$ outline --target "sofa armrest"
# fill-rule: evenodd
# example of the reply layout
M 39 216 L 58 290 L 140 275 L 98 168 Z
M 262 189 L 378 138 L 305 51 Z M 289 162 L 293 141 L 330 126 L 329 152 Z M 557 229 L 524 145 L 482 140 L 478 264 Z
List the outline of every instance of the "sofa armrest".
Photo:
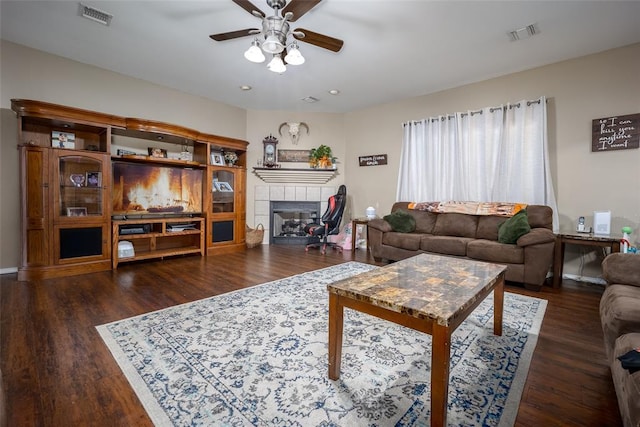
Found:
M 378 218 L 377 218 L 370 220 L 366 226 L 371 227 L 378 230 L 382 232 L 389 232 L 393 231 L 393 230 L 390 224 L 382 219 Z
M 555 242 L 555 237 L 554 233 L 550 230 L 546 228 L 533 228 L 530 232 L 520 237 L 516 242 L 517 246 L 522 247 L 553 242 Z
M 610 284 L 619 284 L 630 285 L 640 287 L 640 255 L 629 253 L 612 253 L 605 258 L 602 264 L 603 274 L 604 279 Z

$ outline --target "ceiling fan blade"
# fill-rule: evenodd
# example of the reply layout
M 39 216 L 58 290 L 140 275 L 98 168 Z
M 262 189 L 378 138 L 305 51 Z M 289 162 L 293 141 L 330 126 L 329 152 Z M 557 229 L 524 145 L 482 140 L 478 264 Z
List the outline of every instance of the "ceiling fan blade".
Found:
M 334 52 L 339 52 L 343 46 L 344 42 L 342 40 L 301 28 L 298 28 L 293 31 L 304 33 L 305 37 L 300 37 L 293 33 L 294 38 L 300 41 L 307 43 L 312 44 L 319 47 L 330 50 Z
M 254 10 L 256 12 L 263 18 L 267 15 L 249 1 L 247 0 L 231 0 L 235 3 L 251 14 L 253 15 Z
M 216 41 L 223 41 L 243 37 L 255 34 L 261 30 L 253 28 L 251 29 L 247 29 L 229 32 L 210 35 L 210 38 Z
M 291 0 L 284 8 L 282 11 L 283 16 L 288 12 L 294 13 L 289 22 L 294 22 L 322 1 L 320 0 Z

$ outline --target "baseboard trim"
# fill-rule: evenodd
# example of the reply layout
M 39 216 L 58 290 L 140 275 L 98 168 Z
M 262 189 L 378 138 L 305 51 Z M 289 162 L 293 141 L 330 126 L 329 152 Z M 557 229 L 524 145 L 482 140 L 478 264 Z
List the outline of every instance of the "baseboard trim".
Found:
M 562 278 L 576 281 L 581 282 L 591 283 L 595 284 L 606 285 L 606 281 L 605 280 L 601 278 L 582 276 L 570 274 L 563 274 Z
M 0 269 L 0 275 L 5 274 L 15 273 L 18 271 L 17 267 L 13 267 L 9 268 L 4 268 Z

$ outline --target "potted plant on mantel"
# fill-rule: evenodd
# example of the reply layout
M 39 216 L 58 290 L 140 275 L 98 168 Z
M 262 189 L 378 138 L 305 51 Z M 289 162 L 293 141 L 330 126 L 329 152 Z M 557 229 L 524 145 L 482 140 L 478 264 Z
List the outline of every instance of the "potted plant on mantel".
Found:
M 321 145 L 316 148 L 312 148 L 310 151 L 310 158 L 309 163 L 312 168 L 319 168 L 328 169 L 332 168 L 337 159 L 332 153 L 332 149 L 326 145 Z

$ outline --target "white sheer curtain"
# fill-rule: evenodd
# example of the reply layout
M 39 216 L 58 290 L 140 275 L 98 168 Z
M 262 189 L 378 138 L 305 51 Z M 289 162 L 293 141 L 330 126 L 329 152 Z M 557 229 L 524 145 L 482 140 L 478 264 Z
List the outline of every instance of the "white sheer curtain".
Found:
M 558 217 L 548 158 L 546 97 L 531 101 L 523 100 L 512 104 L 414 121 L 404 124 L 403 141 L 396 200 L 421 202 L 426 201 L 476 201 L 517 202 L 548 205 L 553 209 L 554 232 L 558 227 Z

